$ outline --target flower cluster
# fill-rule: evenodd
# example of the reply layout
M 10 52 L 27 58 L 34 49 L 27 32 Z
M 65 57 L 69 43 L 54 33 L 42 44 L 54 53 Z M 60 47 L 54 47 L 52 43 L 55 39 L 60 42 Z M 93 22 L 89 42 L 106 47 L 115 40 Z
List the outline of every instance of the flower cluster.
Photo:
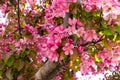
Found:
M 120 2 L 117 0 L 84 0 L 80 2 L 82 3 L 76 2 L 80 0 L 53 0 L 42 2 L 42 6 L 37 5 L 37 0 L 25 0 L 24 3 L 20 0 L 20 14 L 17 14 L 16 6 L 12 7 L 6 4 L 12 3 L 7 1 L 0 8 L 2 12 L 2 13 L 6 15 L 8 19 L 8 23 L 4 24 L 0 23 L 0 29 L 4 27 L 4 28 L 3 32 L 0 32 L 0 62 L 4 64 L 2 67 L 6 69 L 10 68 L 12 69 L 9 69 L 14 71 L 14 67 L 19 73 L 20 70 L 15 68 L 18 64 L 17 62 L 21 63 L 26 68 L 24 69 L 28 69 L 27 62 L 30 66 L 39 67 L 39 62 L 40 64 L 41 65 L 48 60 L 54 62 L 60 62 L 67 58 L 65 57 L 70 57 L 70 66 L 66 66 L 75 72 L 78 67 L 83 75 L 90 74 L 96 74 L 100 72 L 104 72 L 105 70 L 118 71 L 120 70 L 119 66 L 120 62 L 120 46 L 118 42 L 117 44 L 117 40 L 119 42 L 120 25 L 112 25 L 112 27 L 109 27 L 112 22 L 116 24 L 120 24 L 119 16 L 120 18 Z M 57 76 L 57 78 L 61 79 L 61 76 Z M 73 12 L 69 12 L 72 11 L 70 8 L 74 9 Z M 20 17 L 20 20 L 18 20 L 18 17 Z M 65 27 L 64 24 L 68 24 Z M 69 16 L 66 17 L 67 13 Z M 18 68 L 22 69 L 21 66 Z M 28 4 L 30 5 L 28 8 Z M 102 12 L 102 14 L 100 13 L 98 12 Z M 14 63 L 12 62 L 17 61 Z M 16 74 L 13 75 L 16 76 Z M 13 68 L 11 67 L 14 66 Z
M 120 8 L 120 4 L 119 0 L 86 0 L 84 1 L 83 2 L 83 3 L 87 12 L 89 12 L 93 10 L 98 10 L 102 9 L 103 17 L 104 19 L 110 22 L 111 22 L 113 19 L 115 23 L 118 24 L 119 24 L 119 19 L 118 18 L 120 17 L 118 17 L 120 14 L 119 10 Z

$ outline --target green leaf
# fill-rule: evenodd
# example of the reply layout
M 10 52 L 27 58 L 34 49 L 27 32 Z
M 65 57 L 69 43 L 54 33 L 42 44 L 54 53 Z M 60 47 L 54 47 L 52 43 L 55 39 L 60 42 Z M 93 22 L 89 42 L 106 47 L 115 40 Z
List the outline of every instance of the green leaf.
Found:
M 96 47 L 92 46 L 89 46 L 88 56 L 89 54 L 89 56 L 93 56 L 94 54 L 98 53 L 98 49 L 97 51 Z
M 87 12 L 86 12 L 84 9 L 81 14 L 81 16 L 82 16 L 88 20 L 92 20 L 92 14 Z
M 12 57 L 8 59 L 6 63 L 7 66 L 10 67 L 12 66 L 14 62 L 14 58 Z
M 120 25 L 116 25 L 115 27 L 115 31 L 119 33 L 120 33 Z
M 112 33 L 110 29 L 111 28 L 105 28 L 103 32 L 105 36 L 106 35 L 108 36 L 112 35 Z
M 28 53 L 30 51 L 26 48 L 20 55 L 21 58 L 25 57 Z
M 9 48 L 12 49 L 14 48 L 14 45 L 10 45 Z
M 3 71 L 1 69 L 0 72 L 0 80 L 2 77 Z
M 19 71 L 23 68 L 25 63 L 23 61 L 19 60 L 20 61 L 17 60 L 14 64 L 14 66 L 13 67 Z

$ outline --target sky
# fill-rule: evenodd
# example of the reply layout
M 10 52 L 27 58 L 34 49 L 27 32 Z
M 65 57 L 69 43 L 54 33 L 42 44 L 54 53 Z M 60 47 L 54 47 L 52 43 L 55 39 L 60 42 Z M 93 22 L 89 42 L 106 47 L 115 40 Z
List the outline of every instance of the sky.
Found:
M 112 75 L 112 72 L 108 71 L 107 71 L 103 74 L 101 73 L 102 74 L 90 75 L 82 76 L 80 71 L 78 71 L 77 73 L 76 71 L 76 75 L 75 73 L 77 80 L 103 80 L 104 78 L 104 74 L 107 74 L 105 75 L 107 76 Z
M 0 23 L 5 23 L 6 19 L 4 18 L 2 13 L 0 9 Z

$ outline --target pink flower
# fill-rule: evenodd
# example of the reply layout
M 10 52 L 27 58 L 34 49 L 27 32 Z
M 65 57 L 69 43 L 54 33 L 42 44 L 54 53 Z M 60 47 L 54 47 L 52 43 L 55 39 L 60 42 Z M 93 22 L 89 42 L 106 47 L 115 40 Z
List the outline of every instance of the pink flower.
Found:
M 82 52 L 83 51 L 83 47 L 81 46 L 78 47 L 78 52 Z
M 68 43 L 72 44 L 74 42 L 72 41 L 74 40 L 70 39 L 69 38 Z
M 82 37 L 84 35 L 85 31 L 83 27 L 80 27 L 77 31 L 76 29 L 76 34 L 78 37 Z
M 37 0 L 27 0 L 25 1 L 29 3 L 31 7 L 36 4 Z
M 97 6 L 98 8 L 97 3 L 98 0 L 88 0 L 86 1 L 87 0 L 83 1 L 84 6 L 86 11 L 89 12 L 92 10 L 97 10 Z
M 72 19 L 69 18 L 68 22 L 71 26 L 75 26 L 77 22 L 77 19 L 74 18 Z
M 78 20 L 77 21 L 77 25 L 81 27 L 83 26 L 83 23 Z
M 53 51 L 51 51 L 51 50 L 47 52 L 47 57 L 48 57 L 50 61 L 54 61 L 57 62 L 58 60 L 59 55 L 58 54 L 57 52 Z
M 77 29 L 76 31 L 75 26 L 71 26 L 70 28 L 69 26 L 66 30 L 66 31 L 69 35 L 76 34 L 77 33 Z
M 36 36 L 37 32 L 37 28 L 35 28 L 31 26 L 28 24 L 26 25 L 25 25 L 24 29 L 30 32 L 31 34 L 32 32 L 32 36 Z
M 84 40 L 88 41 L 92 41 L 94 38 L 94 40 L 98 39 L 97 35 L 95 31 L 96 30 L 89 30 L 84 34 L 83 38 L 84 36 Z
M 77 2 L 77 0 L 68 0 L 71 2 Z
M 5 12 L 7 8 L 7 4 L 3 4 L 0 9 L 2 10 L 2 13 L 6 13 Z
M 95 61 L 93 56 L 90 56 L 86 53 L 88 52 L 84 52 L 82 53 L 80 58 L 82 62 L 80 64 L 80 69 L 82 74 L 85 75 L 91 73 L 95 73 L 96 72 L 95 67 L 96 66 Z
M 73 52 L 74 45 L 69 43 L 66 43 L 64 47 L 62 48 L 66 55 L 67 55 L 71 54 L 72 56 Z

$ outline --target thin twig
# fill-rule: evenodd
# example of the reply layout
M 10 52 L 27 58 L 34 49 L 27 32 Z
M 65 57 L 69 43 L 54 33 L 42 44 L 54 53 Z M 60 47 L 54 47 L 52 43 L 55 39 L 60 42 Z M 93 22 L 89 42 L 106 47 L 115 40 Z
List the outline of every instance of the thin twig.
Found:
M 79 45 L 81 46 L 85 46 L 93 43 L 94 44 L 95 44 L 103 40 L 102 38 L 103 38 L 102 36 L 99 40 L 95 41 L 87 42 Z

